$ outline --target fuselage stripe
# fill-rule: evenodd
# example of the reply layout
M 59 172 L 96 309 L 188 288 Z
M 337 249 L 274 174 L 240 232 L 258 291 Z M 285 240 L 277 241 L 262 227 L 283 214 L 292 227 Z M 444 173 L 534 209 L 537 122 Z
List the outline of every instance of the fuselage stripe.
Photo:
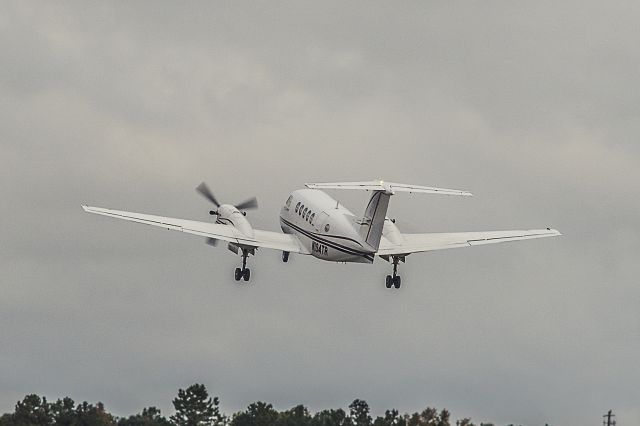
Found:
M 280 216 L 280 220 L 286 225 L 290 227 L 311 239 L 324 244 L 337 250 L 345 253 L 364 257 L 368 260 L 373 261 L 374 257 L 373 257 L 372 253 L 359 251 L 339 244 L 335 242 L 321 238 L 312 233 L 297 226 L 292 223 L 281 217 Z

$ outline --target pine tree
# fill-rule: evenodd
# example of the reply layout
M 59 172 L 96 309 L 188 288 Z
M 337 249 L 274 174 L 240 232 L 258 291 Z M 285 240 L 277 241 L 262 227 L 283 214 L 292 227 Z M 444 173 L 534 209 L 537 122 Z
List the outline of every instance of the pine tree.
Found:
M 258 401 L 249 405 L 246 411 L 238 413 L 234 416 L 231 426 L 272 426 L 276 424 L 278 419 L 278 412 L 273 408 L 272 404 L 270 404 Z
M 406 419 L 395 409 L 390 410 L 386 410 L 384 417 L 377 417 L 372 426 L 406 426 Z
M 323 410 L 315 414 L 312 419 L 310 424 L 313 426 L 350 426 L 351 422 L 346 413 L 343 409 L 331 409 L 327 410 Z
M 64 399 L 58 399 L 55 403 L 51 404 L 51 412 L 56 426 L 71 426 L 76 424 L 76 420 L 75 403 L 72 398 L 67 397 L 62 398 Z
M 163 416 L 158 408 L 151 406 L 153 407 L 144 408 L 140 414 L 133 415 L 127 418 L 121 418 L 118 422 L 118 426 L 172 426 L 172 423 Z
M 179 389 L 177 397 L 172 401 L 176 412 L 170 419 L 178 426 L 216 426 L 225 424 L 225 418 L 220 414 L 219 407 L 219 399 L 216 397 L 210 398 L 205 386 L 202 384 L 195 384 L 190 386 L 185 390 Z
M 350 417 L 352 422 L 354 426 L 370 426 L 372 423 L 372 419 L 370 415 L 370 409 L 368 404 L 365 400 L 355 399 L 349 407 L 350 411 Z
M 32 426 L 30 425 L 47 426 L 53 424 L 53 419 L 50 411 L 50 407 L 46 399 L 34 394 L 26 395 L 23 400 L 18 402 L 15 407 L 15 411 L 13 415 L 13 421 L 16 426 Z

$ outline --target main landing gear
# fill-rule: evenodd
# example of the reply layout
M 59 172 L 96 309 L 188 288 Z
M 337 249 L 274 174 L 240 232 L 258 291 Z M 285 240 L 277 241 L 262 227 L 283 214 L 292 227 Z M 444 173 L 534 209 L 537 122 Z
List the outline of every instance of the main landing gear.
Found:
M 236 281 L 240 281 L 240 279 L 244 279 L 244 281 L 249 281 L 250 277 L 250 269 L 246 267 L 246 263 L 248 255 L 251 254 L 249 250 L 242 248 L 242 268 L 236 268 L 234 277 Z
M 289 259 L 289 252 L 285 251 L 283 251 L 282 254 L 282 261 L 285 263 L 287 263 Z
M 391 256 L 393 267 L 393 275 L 387 275 L 385 284 L 387 289 L 394 287 L 397 289 L 399 289 L 401 285 L 401 277 L 397 273 L 397 269 L 399 261 L 402 260 L 404 263 L 404 257 L 396 256 Z

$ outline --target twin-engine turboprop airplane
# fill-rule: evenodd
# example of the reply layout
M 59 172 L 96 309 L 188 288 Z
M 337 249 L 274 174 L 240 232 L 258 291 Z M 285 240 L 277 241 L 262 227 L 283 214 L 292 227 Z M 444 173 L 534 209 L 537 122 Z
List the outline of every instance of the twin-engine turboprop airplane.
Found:
M 197 187 L 198 191 L 215 205 L 217 210 L 209 212 L 217 217 L 215 223 L 194 221 L 86 206 L 81 206 L 88 212 L 184 232 L 205 237 L 208 243 L 214 245 L 220 240 L 226 241 L 230 250 L 242 257 L 242 268 L 235 268 L 235 281 L 250 280 L 250 270 L 246 265 L 248 255 L 254 255 L 257 248 L 268 248 L 282 251 L 282 260 L 287 263 L 290 253 L 309 255 L 326 261 L 341 262 L 372 263 L 377 256 L 391 263 L 393 267 L 392 275 L 386 275 L 386 288 L 401 288 L 401 279 L 397 272 L 399 262 L 405 262 L 407 256 L 414 253 L 503 242 L 556 236 L 561 235 L 556 229 L 549 229 L 478 232 L 409 234 L 400 232 L 394 221 L 386 217 L 390 197 L 398 192 L 468 196 L 473 194 L 464 191 L 378 181 L 365 182 L 313 183 L 305 184 L 306 188 L 292 192 L 280 210 L 280 225 L 283 233 L 253 229 L 246 217 L 244 210 L 258 208 L 255 197 L 236 205 L 220 204 L 204 182 Z M 371 196 L 362 216 L 357 216 L 325 193 L 323 189 L 341 189 L 371 191 Z

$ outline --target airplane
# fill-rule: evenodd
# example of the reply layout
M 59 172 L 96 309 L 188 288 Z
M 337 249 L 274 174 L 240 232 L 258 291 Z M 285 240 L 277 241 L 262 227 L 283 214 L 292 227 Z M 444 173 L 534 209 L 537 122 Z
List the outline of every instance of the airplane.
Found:
M 402 233 L 391 219 L 386 214 L 391 196 L 397 193 L 422 194 L 436 194 L 454 196 L 471 196 L 471 192 L 456 190 L 388 182 L 376 180 L 359 182 L 307 183 L 304 188 L 293 191 L 282 206 L 279 218 L 282 232 L 276 232 L 254 229 L 246 217 L 246 211 L 259 207 L 255 196 L 236 205 L 220 203 L 204 181 L 195 189 L 216 207 L 210 214 L 216 217 L 215 223 L 172 218 L 82 205 L 83 210 L 87 212 L 206 237 L 208 245 L 216 245 L 219 240 L 225 241 L 229 250 L 241 256 L 242 266 L 235 269 L 234 277 L 236 281 L 250 281 L 250 269 L 246 266 L 248 255 L 255 255 L 257 249 L 264 248 L 282 251 L 282 262 L 288 262 L 290 253 L 309 255 L 321 260 L 334 262 L 373 263 L 376 256 L 392 264 L 392 274 L 386 276 L 385 287 L 400 289 L 402 279 L 398 273 L 398 264 L 406 261 L 407 256 L 416 253 L 512 241 L 559 236 L 560 232 L 551 228 L 527 230 L 441 233 Z M 324 191 L 329 190 L 355 190 L 372 192 L 362 216 L 353 213 Z

